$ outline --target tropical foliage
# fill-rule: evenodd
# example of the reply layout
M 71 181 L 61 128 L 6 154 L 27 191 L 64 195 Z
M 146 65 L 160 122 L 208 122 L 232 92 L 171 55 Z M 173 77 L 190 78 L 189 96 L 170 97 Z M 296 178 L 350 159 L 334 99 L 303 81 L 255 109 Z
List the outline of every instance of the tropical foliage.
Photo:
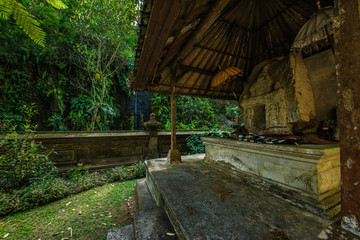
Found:
M 54 149 L 50 150 L 43 146 L 41 142 L 35 140 L 36 136 L 33 132 L 38 127 L 31 124 L 31 119 L 36 113 L 36 106 L 33 104 L 23 106 L 27 117 L 23 125 L 23 129 L 25 129 L 25 133 L 20 135 L 15 131 L 16 127 L 14 124 L 12 119 L 2 122 L 0 126 L 0 133 L 7 132 L 6 136 L 1 134 L 0 143 L 0 189 L 11 189 L 26 186 L 41 179 L 51 178 L 56 172 L 56 167 L 50 158 L 53 153 Z
M 215 130 L 219 129 L 224 130 L 227 128 L 233 128 L 232 124 L 237 121 L 238 109 L 236 106 L 236 102 L 231 101 L 213 100 L 215 99 L 185 96 L 176 96 L 176 110 L 177 128 L 184 130 L 194 129 Z M 170 95 L 162 94 L 154 94 L 152 100 L 152 110 L 156 115 L 157 120 L 163 123 L 163 127 L 169 130 L 171 126 L 171 119 L 170 121 L 171 110 Z
M 133 52 L 136 42 L 137 0 L 102 0 L 88 1 L 66 0 L 64 2 L 68 8 L 59 10 L 44 1 L 36 0 L 20 0 L 16 3 L 22 4 L 27 13 L 35 16 L 42 29 L 46 34 L 46 42 L 45 47 L 41 47 L 25 36 L 16 23 L 15 15 L 10 15 L 1 10 L 3 17 L 7 16 L 8 20 L 0 19 L 0 119 L 12 119 L 20 131 L 26 115 L 21 107 L 30 102 L 34 102 L 39 112 L 36 121 L 39 130 L 96 130 L 119 129 L 125 126 L 131 117 L 128 107 L 129 98 L 129 91 L 125 81 L 130 74 L 134 57 Z M 9 1 L 1 0 L 3 4 Z M 53 4 L 58 1 L 51 0 Z
M 80 42 L 76 44 L 76 55 L 73 62 L 87 73 L 83 77 L 77 80 L 78 86 L 82 89 L 91 100 L 88 111 L 91 112 L 90 130 L 94 130 L 96 122 L 101 130 L 108 122 L 107 117 L 117 116 L 113 104 L 113 97 L 109 94 L 110 88 L 113 84 L 113 78 L 115 74 L 119 72 L 120 68 L 126 68 L 133 57 L 134 42 L 135 42 L 134 32 L 136 17 L 136 2 L 127 2 L 127 5 L 116 3 L 112 0 L 103 0 L 101 1 L 84 1 L 79 4 L 82 11 L 75 15 L 71 22 L 74 27 L 78 27 L 81 31 L 82 35 Z M 119 29 L 114 32 L 114 27 Z
M 33 41 L 43 47 L 45 43 L 44 37 L 45 39 L 45 33 L 39 26 L 39 22 L 27 11 L 23 5 L 15 0 L 0 0 L 0 17 L 8 19 L 12 16 L 16 23 L 22 30 L 26 34 L 30 37 Z M 51 5 L 58 9 L 65 9 L 68 7 L 60 0 L 45 0 Z

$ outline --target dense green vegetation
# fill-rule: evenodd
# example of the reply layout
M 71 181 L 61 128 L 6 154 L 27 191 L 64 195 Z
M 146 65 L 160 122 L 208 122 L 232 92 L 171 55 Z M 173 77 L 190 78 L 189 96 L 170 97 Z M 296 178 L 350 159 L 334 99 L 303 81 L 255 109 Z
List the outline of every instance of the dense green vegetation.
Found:
M 39 26 L 39 22 L 28 12 L 26 10 L 23 5 L 19 2 L 15 0 L 0 0 L 0 17 L 6 19 L 13 18 L 13 19 L 21 30 L 26 34 L 35 42 L 41 46 L 44 46 L 45 33 Z M 65 9 L 68 7 L 60 0 L 46 0 L 48 4 L 52 5 L 58 9 Z
M 238 122 L 239 114 L 239 110 L 234 101 L 227 101 L 196 97 L 184 96 L 176 96 L 176 103 L 177 101 L 176 109 L 177 113 L 176 117 L 177 123 L 177 128 L 184 130 L 193 129 L 216 130 L 221 130 L 232 129 L 232 125 L 234 121 Z M 154 94 L 152 100 L 152 111 L 157 115 L 157 120 L 163 123 L 164 128 L 169 130 L 171 126 L 171 122 L 170 118 L 171 112 L 170 95 L 164 94 Z
M 136 32 L 137 4 L 137 0 L 123 0 L 119 1 L 111 0 L 81 1 L 71 0 L 63 1 L 69 8 L 58 10 L 44 1 L 32 0 L 18 0 L 37 20 L 46 34 L 45 47 L 41 47 L 25 35 L 13 19 L 0 19 L 0 119 L 13 119 L 18 127 L 25 117 L 24 106 L 34 103 L 38 111 L 38 115 L 34 117 L 39 130 L 88 130 L 95 129 L 99 130 L 128 128 L 130 115 L 127 107 L 129 100 L 129 92 L 125 81 L 130 73 L 134 57 L 134 51 L 137 38 Z

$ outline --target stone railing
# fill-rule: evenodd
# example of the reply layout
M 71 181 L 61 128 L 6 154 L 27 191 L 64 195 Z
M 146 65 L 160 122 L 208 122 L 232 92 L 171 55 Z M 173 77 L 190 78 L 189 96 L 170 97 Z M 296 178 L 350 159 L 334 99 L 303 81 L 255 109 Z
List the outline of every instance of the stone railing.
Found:
M 121 165 L 127 165 L 150 158 L 165 157 L 170 149 L 170 139 L 171 133 L 168 131 L 156 131 L 156 134 L 146 131 L 118 131 L 98 132 L 36 132 L 37 140 L 42 142 L 45 146 L 58 152 L 53 156 L 53 160 L 61 171 L 77 166 L 81 162 L 84 166 L 88 166 L 90 170 L 103 169 Z M 186 138 L 190 135 L 203 132 L 204 131 L 177 131 L 177 147 L 183 155 L 189 151 L 186 142 Z
M 146 131 L 78 131 L 56 132 L 35 132 L 36 140 L 42 142 L 44 146 L 50 149 L 54 149 L 57 154 L 52 155 L 52 159 L 60 171 L 65 171 L 81 164 L 87 167 L 91 170 L 105 169 L 122 165 L 128 165 L 140 161 L 153 158 L 166 157 L 171 146 L 171 131 L 160 130 L 161 123 L 155 120 L 155 114 L 150 114 L 150 120 L 144 124 Z M 194 130 L 192 131 L 177 131 L 177 148 L 183 155 L 190 151 L 187 147 L 186 138 L 193 134 L 204 133 L 204 130 Z M 4 135 L 0 137 L 8 138 Z

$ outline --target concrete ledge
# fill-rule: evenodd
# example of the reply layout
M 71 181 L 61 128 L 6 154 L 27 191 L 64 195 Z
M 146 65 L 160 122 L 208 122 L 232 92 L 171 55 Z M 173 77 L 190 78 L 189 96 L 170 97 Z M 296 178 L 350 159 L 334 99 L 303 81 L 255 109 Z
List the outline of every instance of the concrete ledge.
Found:
M 331 218 L 337 215 L 340 211 L 340 154 L 339 147 L 335 145 L 327 146 L 294 146 L 265 144 L 244 142 L 236 140 L 213 137 L 203 137 L 206 148 L 206 155 L 205 159 L 207 163 L 224 173 L 236 176 L 242 181 L 253 183 L 253 185 L 264 189 L 284 198 L 317 214 Z

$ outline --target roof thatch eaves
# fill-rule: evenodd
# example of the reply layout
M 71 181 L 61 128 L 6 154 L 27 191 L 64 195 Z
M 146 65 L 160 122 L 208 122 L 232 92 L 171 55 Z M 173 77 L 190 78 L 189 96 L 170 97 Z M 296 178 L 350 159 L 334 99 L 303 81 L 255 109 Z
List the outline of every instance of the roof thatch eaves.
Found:
M 243 80 L 250 75 L 253 67 L 264 60 L 286 55 L 288 54 L 293 41 L 300 28 L 317 10 L 314 0 L 174 0 L 170 1 L 166 0 L 145 0 L 139 30 L 139 37 L 133 76 L 131 84 L 133 90 L 170 93 L 171 86 L 175 86 L 177 94 L 230 99 L 236 98 L 243 90 Z M 219 86 L 211 86 L 213 76 L 220 70 L 231 66 L 243 69 L 245 77 L 227 81 Z M 324 6 L 332 4 L 332 0 L 321 0 Z
M 138 66 L 140 59 L 141 53 L 143 49 L 144 42 L 147 28 L 150 18 L 152 7 L 153 0 L 143 0 L 142 3 L 142 9 L 140 12 L 140 17 L 138 33 L 138 37 L 137 44 L 135 52 L 135 60 L 134 64 L 133 73 L 130 83 L 130 88 L 133 88 L 133 86 L 135 79 Z

